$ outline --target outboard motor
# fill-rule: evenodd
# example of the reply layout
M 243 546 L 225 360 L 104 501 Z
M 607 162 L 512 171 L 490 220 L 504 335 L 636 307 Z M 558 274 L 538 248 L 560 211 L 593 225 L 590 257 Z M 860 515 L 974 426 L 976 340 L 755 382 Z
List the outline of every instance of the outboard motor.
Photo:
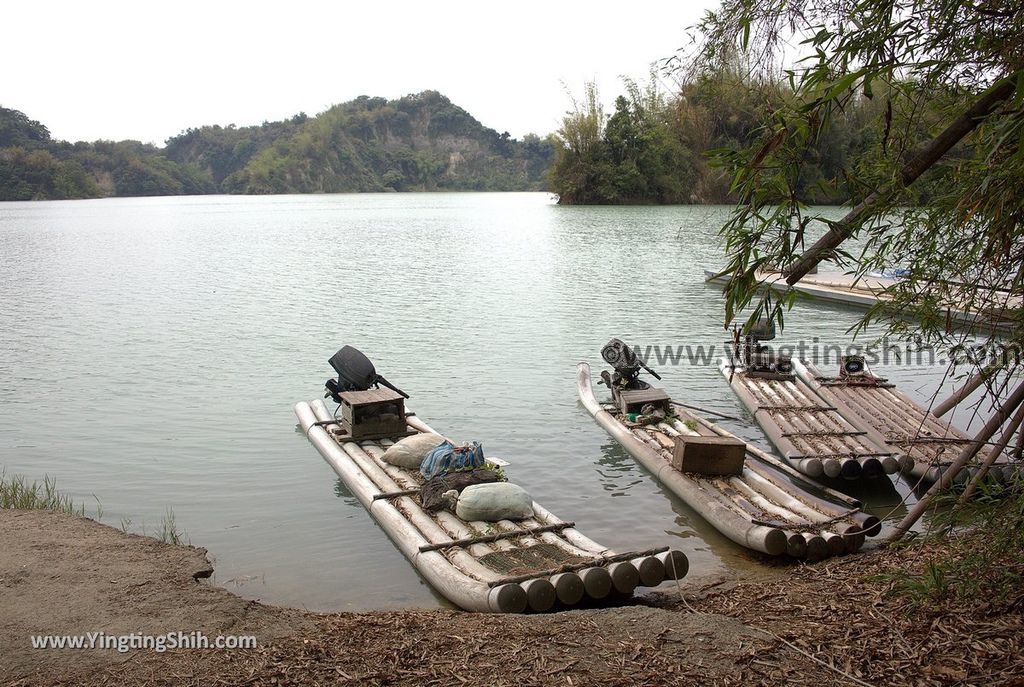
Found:
M 767 341 L 774 340 L 776 336 L 776 330 L 774 321 L 761 319 L 753 325 L 747 328 L 746 336 L 755 341 Z
M 738 358 L 742 363 L 748 375 L 772 378 L 792 379 L 794 368 L 791 356 L 779 354 L 777 355 L 766 346 L 761 345 L 760 341 L 769 341 L 775 339 L 776 331 L 774 322 L 770 320 L 760 320 L 744 329 L 743 341 L 741 345 L 739 331 L 735 329 L 734 340 L 733 365 Z
M 410 398 L 408 394 L 391 384 L 382 376 L 376 373 L 373 363 L 359 350 L 351 346 L 346 345 L 329 359 L 329 363 L 338 374 L 338 379 L 328 379 L 325 383 L 326 395 L 340 405 L 342 401 L 340 393 L 350 391 L 366 391 L 372 387 L 377 388 L 382 385 L 406 398 Z
M 864 377 L 869 374 L 865 357 L 861 355 L 849 355 L 843 357 L 841 361 L 840 378 L 847 377 Z
M 632 348 L 619 339 L 614 338 L 601 349 L 601 357 L 615 369 L 610 373 L 606 370 L 601 372 L 601 382 L 611 389 L 614 404 L 625 417 L 643 412 L 646 407 L 661 413 L 662 419 L 670 409 L 670 398 L 664 390 L 655 388 L 638 378 L 642 370 L 647 372 L 660 381 L 661 377 L 643 362 Z
M 848 385 L 867 386 L 890 386 L 886 378 L 875 376 L 869 367 L 865 355 L 848 355 L 841 358 L 840 363 L 838 380 Z
M 643 381 L 639 380 L 640 370 L 645 370 L 657 379 L 662 379 L 659 375 L 646 365 L 626 343 L 617 338 L 613 338 L 601 349 L 601 357 L 614 368 L 614 373 L 610 375 L 607 371 L 601 373 L 602 382 L 613 389 L 646 389 L 651 386 Z

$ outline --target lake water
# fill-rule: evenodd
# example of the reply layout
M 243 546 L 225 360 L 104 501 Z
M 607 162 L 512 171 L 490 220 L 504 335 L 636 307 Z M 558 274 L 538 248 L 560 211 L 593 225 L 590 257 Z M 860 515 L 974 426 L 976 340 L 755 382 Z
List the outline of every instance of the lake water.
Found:
M 216 567 L 215 581 L 249 598 L 321 611 L 438 605 L 438 600 L 296 428 L 292 403 L 317 397 L 331 371 L 326 360 L 345 343 L 362 348 L 385 376 L 411 394 L 410 407 L 438 429 L 460 440 L 482 440 L 486 453 L 512 461 L 508 474 L 539 501 L 598 541 L 626 550 L 671 545 L 687 552 L 695 575 L 756 563 L 667 493 L 601 430 L 575 400 L 575 363 L 599 361 L 598 350 L 613 335 L 645 346 L 714 345 L 724 338 L 720 291 L 703 283 L 703 269 L 724 263 L 717 231 L 728 207 L 557 207 L 547 194 L 382 194 L 320 196 L 159 198 L 0 204 L 0 467 L 35 480 L 47 475 L 92 510 L 99 499 L 103 522 L 153 534 L 169 508 L 193 544 L 208 548 Z M 714 367 L 685 361 L 661 366 L 665 388 L 677 398 L 746 418 L 728 427 L 769 447 Z M 786 339 L 844 343 L 859 311 L 820 304 L 799 304 L 787 319 Z M 922 398 L 936 389 L 944 368 L 880 366 L 910 394 Z M 871 494 L 877 512 L 888 513 L 905 489 Z

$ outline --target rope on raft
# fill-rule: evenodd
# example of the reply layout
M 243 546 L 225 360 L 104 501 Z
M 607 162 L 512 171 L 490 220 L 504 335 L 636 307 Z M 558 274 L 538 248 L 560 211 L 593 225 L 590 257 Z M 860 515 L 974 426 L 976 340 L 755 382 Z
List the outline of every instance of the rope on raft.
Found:
M 755 519 L 751 519 L 755 524 L 773 527 L 778 529 L 794 531 L 819 533 L 826 528 L 831 525 L 848 518 L 860 512 L 860 509 L 852 509 L 842 514 L 821 522 L 805 524 L 774 524 Z

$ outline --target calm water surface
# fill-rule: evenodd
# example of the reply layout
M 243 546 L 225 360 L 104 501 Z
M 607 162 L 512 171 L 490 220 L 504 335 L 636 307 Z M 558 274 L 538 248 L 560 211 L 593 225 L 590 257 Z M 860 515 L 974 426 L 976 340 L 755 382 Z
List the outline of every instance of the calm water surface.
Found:
M 380 195 L 161 198 L 0 204 L 0 465 L 9 474 L 56 477 L 61 488 L 92 507 L 97 496 L 107 524 L 153 533 L 169 508 L 193 544 L 209 548 L 217 569 L 215 581 L 250 598 L 322 611 L 435 605 L 440 603 L 295 427 L 292 403 L 319 396 L 331 356 L 343 343 L 361 347 L 387 377 L 413 395 L 409 405 L 438 429 L 460 440 L 481 439 L 487 453 L 511 460 L 510 476 L 541 502 L 604 544 L 623 549 L 671 545 L 686 551 L 695 574 L 757 564 L 666 492 L 598 427 L 575 400 L 574 367 L 579 360 L 597 361 L 599 348 L 612 336 L 659 346 L 716 344 L 723 338 L 720 291 L 703 283 L 703 269 L 724 262 L 717 233 L 727 207 L 568 208 L 555 206 L 547 194 L 384 194 Z M 687 363 L 663 366 L 664 385 L 673 396 L 745 418 L 729 428 L 769 446 L 713 366 Z M 857 310 L 801 303 L 787 319 L 786 339 L 845 343 Z M 942 367 L 881 367 L 913 396 L 930 394 L 942 378 Z M 876 511 L 888 513 L 906 489 L 871 492 Z

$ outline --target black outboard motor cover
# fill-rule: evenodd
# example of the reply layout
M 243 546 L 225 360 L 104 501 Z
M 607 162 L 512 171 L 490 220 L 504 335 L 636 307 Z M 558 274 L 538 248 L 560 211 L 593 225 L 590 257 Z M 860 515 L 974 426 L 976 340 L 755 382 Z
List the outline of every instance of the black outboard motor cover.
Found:
M 610 386 L 634 389 L 643 389 L 650 388 L 648 384 L 638 379 L 641 370 L 644 370 L 660 381 L 661 376 L 644 363 L 633 349 L 620 339 L 613 337 L 601 350 L 601 356 L 606 362 L 614 367 L 615 373 L 611 378 Z
M 776 336 L 776 330 L 774 321 L 760 318 L 757 322 L 750 326 L 745 328 L 745 334 L 755 340 L 766 341 L 774 340 Z
M 788 375 L 793 373 L 794 367 L 791 357 L 787 355 L 779 355 L 775 360 L 775 371 L 780 374 L 784 374 Z
M 339 376 L 339 386 L 342 391 L 362 391 L 370 389 L 376 382 L 378 378 L 373 363 L 359 350 L 351 346 L 346 345 L 330 358 L 329 363 Z
M 841 376 L 866 376 L 867 372 L 865 357 L 860 355 L 849 355 L 842 358 Z
M 382 385 L 396 392 L 405 398 L 409 398 L 408 394 L 393 385 L 376 372 L 374 365 L 362 352 L 351 346 L 346 345 L 328 360 L 330 364 L 338 374 L 338 380 L 330 379 L 324 384 L 329 396 L 337 403 L 341 403 L 340 393 L 350 391 L 365 391 L 378 385 Z
M 613 366 L 617 370 L 627 370 L 640 367 L 637 363 L 637 357 L 632 349 L 624 342 L 617 338 L 613 338 L 601 349 L 601 355 L 605 362 Z

